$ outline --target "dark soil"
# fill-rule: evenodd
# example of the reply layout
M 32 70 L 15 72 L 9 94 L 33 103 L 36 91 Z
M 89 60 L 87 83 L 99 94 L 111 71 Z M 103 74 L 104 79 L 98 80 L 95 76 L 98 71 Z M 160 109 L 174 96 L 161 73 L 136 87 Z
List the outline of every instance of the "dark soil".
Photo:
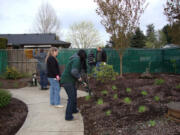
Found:
M 5 79 L 0 78 L 0 88 L 5 89 L 15 89 L 22 88 L 28 86 L 31 79 L 32 78 L 23 78 L 15 80 L 11 80 Z
M 140 74 L 126 74 L 123 78 L 117 77 L 116 81 L 109 81 L 105 83 L 102 83 L 93 79 L 90 79 L 90 87 L 94 95 L 88 101 L 83 97 L 78 99 L 78 105 L 82 113 L 85 127 L 84 135 L 180 135 L 180 123 L 177 123 L 166 118 L 165 115 L 167 112 L 167 103 L 174 101 L 180 101 L 180 89 L 175 88 L 180 82 L 180 75 L 176 75 L 160 74 L 153 75 L 153 79 L 140 79 Z M 161 79 L 165 80 L 165 83 L 158 85 L 155 84 L 155 79 Z M 139 106 L 146 106 L 146 111 L 141 113 L 138 111 Z M 128 97 L 133 101 L 129 104 L 125 103 L 123 99 L 126 97 Z M 102 98 L 104 103 L 101 105 L 97 105 L 97 99 Z M 149 123 L 151 119 L 155 121 L 155 126 L 151 126 Z M 148 94 L 144 97 L 141 93 L 144 89 Z M 102 94 L 102 90 L 107 90 L 109 94 Z M 159 101 L 155 101 L 154 96 L 158 96 L 160 99 Z M 131 88 L 131 92 L 127 93 L 126 88 Z M 113 85 L 117 87 L 117 90 L 113 90 L 112 87 Z M 118 95 L 117 99 L 113 98 L 114 94 Z M 110 115 L 105 114 L 108 110 L 111 112 Z
M 28 110 L 27 106 L 26 105 L 26 104 L 19 100 L 14 98 L 12 98 L 10 104 L 5 107 L 1 108 L 0 109 L 0 135 L 15 135 L 15 134 L 20 128 L 24 122 L 27 116 Z

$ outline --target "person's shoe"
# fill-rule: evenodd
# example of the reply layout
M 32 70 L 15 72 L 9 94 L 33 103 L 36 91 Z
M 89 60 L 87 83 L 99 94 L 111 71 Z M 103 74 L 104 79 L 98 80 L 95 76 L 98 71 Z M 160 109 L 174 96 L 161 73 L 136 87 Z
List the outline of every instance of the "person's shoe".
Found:
M 77 110 L 73 111 L 74 114 L 79 113 L 79 112 L 78 108 Z
M 65 118 L 66 121 L 71 121 L 75 118 L 73 116 L 70 118 Z
M 55 105 L 55 107 L 59 108 L 63 108 L 65 106 L 61 105 Z

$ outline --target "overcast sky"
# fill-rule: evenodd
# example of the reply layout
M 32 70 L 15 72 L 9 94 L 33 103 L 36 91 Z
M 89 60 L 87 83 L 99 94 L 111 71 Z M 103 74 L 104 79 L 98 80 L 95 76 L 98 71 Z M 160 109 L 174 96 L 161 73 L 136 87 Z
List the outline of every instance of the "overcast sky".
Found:
M 51 5 L 55 10 L 57 14 L 61 21 L 61 26 L 63 37 L 60 39 L 65 40 L 65 34 L 66 34 L 69 27 L 69 26 L 75 22 L 77 22 L 85 20 L 92 21 L 97 29 L 98 29 L 104 42 L 108 40 L 109 36 L 105 31 L 104 27 L 102 26 L 100 22 L 101 18 L 96 14 L 95 10 L 97 7 L 96 3 L 92 2 L 95 0 L 0 0 L 0 33 L 2 34 L 23 33 L 29 33 L 29 31 L 32 25 L 33 25 L 33 21 L 37 13 L 38 9 L 42 2 L 47 2 L 51 4 Z M 155 30 L 160 29 L 165 25 L 167 24 L 166 17 L 163 13 L 163 4 L 164 4 L 166 0 L 147 0 L 149 3 L 149 5 L 145 12 L 142 16 L 140 20 L 140 26 L 143 31 L 145 31 L 148 24 L 152 24 L 152 22 L 155 26 Z

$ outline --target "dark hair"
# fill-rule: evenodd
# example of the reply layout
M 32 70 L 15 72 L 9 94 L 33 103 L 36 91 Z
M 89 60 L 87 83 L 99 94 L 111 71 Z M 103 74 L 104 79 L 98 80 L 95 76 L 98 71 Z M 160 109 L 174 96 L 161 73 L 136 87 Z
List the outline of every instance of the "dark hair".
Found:
M 85 71 L 86 72 L 87 72 L 87 68 L 86 61 L 87 56 L 86 52 L 82 49 L 80 49 L 77 54 L 78 54 L 78 55 L 80 58 L 81 65 L 81 69 Z

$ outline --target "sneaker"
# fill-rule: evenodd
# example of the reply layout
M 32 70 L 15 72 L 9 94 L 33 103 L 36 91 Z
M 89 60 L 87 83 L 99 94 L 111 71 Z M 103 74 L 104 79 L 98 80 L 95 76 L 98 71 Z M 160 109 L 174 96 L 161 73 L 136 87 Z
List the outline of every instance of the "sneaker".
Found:
M 61 105 L 55 105 L 55 107 L 59 108 L 63 108 L 65 106 Z

